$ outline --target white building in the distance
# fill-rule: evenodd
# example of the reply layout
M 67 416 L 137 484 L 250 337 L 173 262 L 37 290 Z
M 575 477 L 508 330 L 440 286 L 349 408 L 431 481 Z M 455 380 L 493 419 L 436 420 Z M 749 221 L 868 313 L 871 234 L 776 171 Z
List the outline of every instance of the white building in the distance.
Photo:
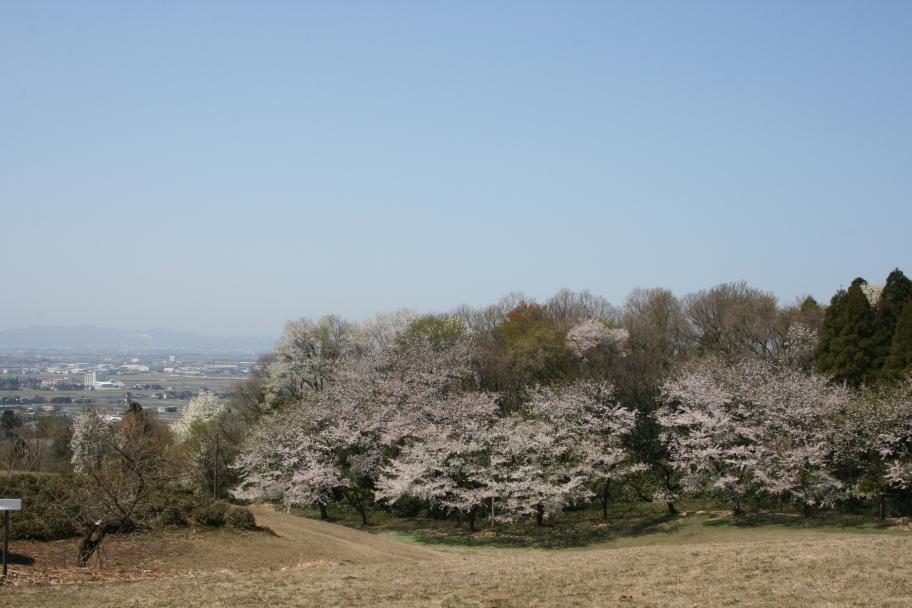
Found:
M 123 388 L 124 386 L 123 382 L 105 381 L 98 381 L 95 371 L 84 375 L 84 388 L 88 390 L 111 389 Z

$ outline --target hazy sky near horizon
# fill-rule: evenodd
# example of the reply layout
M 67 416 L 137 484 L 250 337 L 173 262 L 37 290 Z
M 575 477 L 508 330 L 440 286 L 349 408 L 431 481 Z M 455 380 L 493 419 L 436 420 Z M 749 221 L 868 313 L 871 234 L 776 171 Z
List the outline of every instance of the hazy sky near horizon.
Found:
M 809 293 L 824 301 L 858 275 L 880 282 L 897 265 L 912 275 L 912 3 L 908 2 L 226 2 L 51 2 L 7 0 L 0 4 L 0 253 L 6 277 L 0 290 L 0 330 L 35 324 L 92 324 L 128 328 L 164 327 L 213 335 L 275 335 L 288 318 L 334 313 L 357 319 L 390 309 L 446 310 L 460 303 L 484 305 L 515 289 L 542 300 L 562 287 L 591 290 L 618 303 L 635 287 L 665 286 L 680 294 L 741 278 L 786 300 Z

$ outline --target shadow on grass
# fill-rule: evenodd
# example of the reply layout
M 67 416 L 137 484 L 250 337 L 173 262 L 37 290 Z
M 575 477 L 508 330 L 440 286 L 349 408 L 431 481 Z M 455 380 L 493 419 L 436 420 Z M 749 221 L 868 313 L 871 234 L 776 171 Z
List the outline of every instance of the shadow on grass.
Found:
M 654 504 L 627 505 L 619 504 L 609 512 L 609 518 L 605 520 L 598 509 L 581 509 L 564 513 L 559 518 L 539 527 L 534 522 L 526 521 L 490 527 L 488 520 L 479 518 L 476 532 L 469 531 L 467 522 L 454 518 L 432 518 L 426 514 L 406 518 L 386 511 L 372 512 L 369 526 L 363 526 L 358 515 L 341 508 L 333 512 L 333 523 L 375 534 L 394 535 L 398 540 L 429 545 L 474 548 L 523 548 L 556 549 L 575 548 L 651 536 L 676 536 L 691 538 L 700 536 L 700 530 L 783 528 L 876 532 L 896 527 L 896 521 L 881 522 L 862 515 L 818 512 L 806 520 L 802 514 L 756 509 L 737 516 L 719 508 L 720 504 L 702 503 L 689 503 L 692 509 L 677 515 L 668 515 L 664 508 Z M 292 509 L 293 513 L 314 519 L 318 517 L 316 510 Z
M 862 515 L 838 513 L 814 513 L 809 517 L 796 513 L 770 512 L 747 512 L 740 515 L 730 515 L 707 520 L 703 525 L 710 526 L 728 526 L 740 528 L 785 527 L 799 529 L 834 529 L 864 531 L 885 530 L 895 527 L 895 522 L 890 520 L 883 521 Z
M 371 533 L 392 534 L 401 540 L 423 544 L 470 547 L 532 548 L 555 549 L 578 547 L 656 533 L 675 533 L 681 524 L 680 517 L 668 515 L 663 509 L 654 511 L 642 508 L 628 509 L 620 508 L 611 512 L 607 521 L 599 511 L 586 509 L 566 513 L 542 526 L 538 526 L 533 522 L 520 522 L 512 524 L 499 524 L 491 528 L 488 520 L 479 518 L 476 532 L 470 531 L 467 522 L 452 518 L 435 519 L 427 516 L 405 518 L 384 512 L 373 512 L 369 526 L 363 526 L 358 518 L 340 509 L 333 516 L 331 522 Z M 292 509 L 293 513 L 316 519 L 316 514 L 306 509 Z
M 474 533 L 465 528 L 452 528 L 445 531 L 435 530 L 414 530 L 408 533 L 415 541 L 425 544 L 475 547 L 524 548 L 556 549 L 577 548 L 624 538 L 632 538 L 653 533 L 675 533 L 678 529 L 676 517 L 665 514 L 647 514 L 634 517 L 620 518 L 616 517 L 608 520 L 588 519 L 560 520 L 541 526 L 526 524 L 500 525 L 492 529 L 482 529 Z
M 8 559 L 8 563 L 11 565 L 28 565 L 30 566 L 34 564 L 35 560 L 34 558 L 29 556 L 10 552 Z

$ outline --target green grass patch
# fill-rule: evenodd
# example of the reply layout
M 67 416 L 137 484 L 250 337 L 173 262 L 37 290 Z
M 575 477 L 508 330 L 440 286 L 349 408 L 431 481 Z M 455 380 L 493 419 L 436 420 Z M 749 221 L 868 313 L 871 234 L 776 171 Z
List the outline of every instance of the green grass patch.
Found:
M 749 507 L 744 514 L 734 516 L 723 504 L 694 500 L 680 505 L 681 509 L 677 515 L 669 515 L 664 505 L 645 503 L 621 503 L 613 505 L 606 519 L 598 508 L 586 508 L 567 512 L 539 527 L 532 521 L 493 524 L 484 518 L 476 520 L 476 531 L 471 531 L 464 517 L 433 517 L 425 511 L 414 517 L 402 517 L 388 511 L 371 512 L 369 527 L 361 526 L 359 514 L 343 505 L 335 506 L 330 512 L 333 523 L 388 536 L 400 541 L 445 547 L 480 548 L 484 547 L 554 549 L 579 548 L 605 544 L 619 547 L 689 542 L 749 540 L 761 537 L 811 537 L 816 534 L 838 532 L 867 533 L 907 533 L 907 519 L 892 519 L 882 522 L 870 515 L 824 511 L 805 519 L 801 514 L 764 510 L 758 506 Z M 317 509 L 291 509 L 293 514 L 313 519 L 320 518 Z

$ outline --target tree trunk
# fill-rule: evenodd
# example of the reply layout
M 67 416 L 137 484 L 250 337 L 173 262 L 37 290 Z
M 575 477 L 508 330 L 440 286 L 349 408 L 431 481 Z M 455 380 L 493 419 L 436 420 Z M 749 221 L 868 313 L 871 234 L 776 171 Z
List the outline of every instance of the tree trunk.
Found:
M 803 511 L 804 518 L 806 519 L 810 518 L 812 513 L 812 509 L 811 505 L 807 504 L 804 504 Z
M 86 531 L 79 544 L 77 562 L 79 566 L 84 567 L 99 548 L 106 535 L 108 530 L 108 526 L 102 522 L 98 522 Z
M 469 527 L 471 532 L 476 532 L 475 520 L 476 522 L 476 510 L 473 506 L 468 515 L 469 523 Z
M 318 503 L 318 506 L 320 514 L 320 519 L 325 521 L 329 519 L 328 516 L 326 506 L 324 503 Z
M 360 505 L 356 508 L 361 516 L 363 526 L 367 526 L 368 525 L 368 521 L 366 513 L 366 508 Z
M 674 495 L 672 482 L 673 478 L 673 469 L 672 469 L 666 465 L 660 465 L 665 478 L 665 488 L 670 495 Z M 673 516 L 678 514 L 678 511 L 673 501 L 670 501 L 666 503 L 668 509 L 669 515 Z
M 544 513 L 542 504 L 536 507 L 536 522 L 538 526 L 543 526 L 543 519 Z
M 732 507 L 734 515 L 741 515 L 743 512 L 740 499 L 732 499 Z
M 886 498 L 885 494 L 881 493 L 879 497 L 879 517 L 880 521 L 885 521 L 886 510 L 885 509 L 885 498 Z
M 362 521 L 362 525 L 365 526 L 369 525 L 368 522 L 366 512 L 366 507 L 363 502 L 363 498 L 358 495 L 353 496 L 346 492 L 345 497 L 347 502 L 360 514 Z
M 606 521 L 608 518 L 608 512 L 609 494 L 610 480 L 606 480 L 603 489 L 601 497 L 601 504 L 603 517 Z

